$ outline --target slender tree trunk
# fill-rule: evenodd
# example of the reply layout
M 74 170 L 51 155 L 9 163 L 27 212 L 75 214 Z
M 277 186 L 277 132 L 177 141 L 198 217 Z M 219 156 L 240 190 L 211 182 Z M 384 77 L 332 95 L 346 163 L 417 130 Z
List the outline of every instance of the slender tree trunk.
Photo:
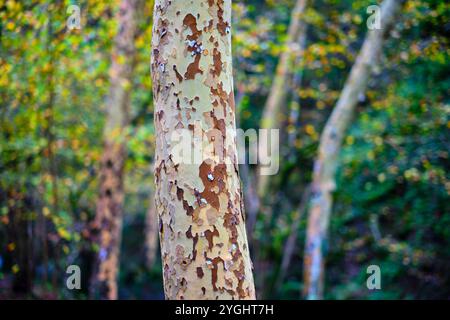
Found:
M 146 260 L 147 268 L 152 268 L 155 262 L 158 249 L 158 237 L 159 233 L 158 228 L 158 217 L 156 213 L 155 203 L 154 198 L 154 192 L 152 192 L 150 198 L 150 204 L 146 214 L 145 234 L 146 242 L 145 246 L 146 252 Z
M 123 187 L 123 172 L 126 153 L 124 131 L 129 122 L 130 89 L 135 53 L 134 40 L 137 32 L 136 17 L 139 0 L 122 0 L 118 15 L 119 30 L 116 37 L 112 55 L 112 65 L 110 71 L 110 89 L 107 101 L 107 112 L 104 133 L 104 149 L 100 165 L 99 180 L 99 195 L 96 214 L 95 225 L 99 229 L 98 242 L 99 249 L 91 292 L 92 297 L 104 299 L 117 299 L 117 287 L 116 280 L 118 273 L 124 196 Z
M 381 9 L 381 30 L 369 30 L 361 50 L 357 58 L 334 109 L 324 128 L 320 141 L 318 155 L 314 165 L 311 206 L 310 207 L 305 251 L 304 268 L 305 293 L 309 299 L 323 299 L 324 273 L 324 249 L 326 241 L 328 227 L 332 206 L 332 192 L 336 189 L 335 175 L 338 162 L 338 157 L 343 139 L 358 101 L 359 96 L 364 93 L 372 68 L 380 57 L 383 39 L 390 29 L 399 10 L 401 1 L 395 0 L 384 0 Z
M 156 182 L 156 209 L 158 213 L 165 294 L 167 299 L 255 299 L 252 270 L 246 233 L 237 159 L 235 116 L 231 53 L 231 0 L 210 0 L 174 1 L 159 0 L 155 2 L 152 47 L 152 73 L 155 104 L 156 150 L 155 178 Z M 187 157 L 180 158 L 176 156 L 178 146 L 173 139 L 176 133 L 186 133 L 186 129 L 190 139 L 194 138 L 194 143 L 183 141 L 183 146 L 189 149 L 201 147 L 205 152 L 199 151 L 194 153 L 194 163 L 189 163 Z
M 261 122 L 261 128 L 268 129 L 280 129 L 283 116 L 283 106 L 286 102 L 286 97 L 290 87 L 288 84 L 296 58 L 301 53 L 299 49 L 306 30 L 306 24 L 303 19 L 306 6 L 308 0 L 297 0 L 296 4 L 292 12 L 287 41 L 286 45 L 286 49 L 282 54 L 278 63 L 274 80 L 263 112 L 263 116 Z M 264 175 L 260 175 L 258 181 L 258 193 L 260 197 L 266 196 L 269 181 L 269 177 Z M 268 142 L 265 135 L 260 136 L 262 146 L 268 146 Z M 284 107 L 284 112 L 288 109 Z
M 300 203 L 298 208 L 295 213 L 294 218 L 292 222 L 289 235 L 284 247 L 283 251 L 282 260 L 280 267 L 280 271 L 275 284 L 275 288 L 279 290 L 279 288 L 283 282 L 287 272 L 291 263 L 292 257 L 294 253 L 296 248 L 296 244 L 298 233 L 300 223 L 307 206 L 310 195 L 311 188 L 308 184 L 304 189 Z

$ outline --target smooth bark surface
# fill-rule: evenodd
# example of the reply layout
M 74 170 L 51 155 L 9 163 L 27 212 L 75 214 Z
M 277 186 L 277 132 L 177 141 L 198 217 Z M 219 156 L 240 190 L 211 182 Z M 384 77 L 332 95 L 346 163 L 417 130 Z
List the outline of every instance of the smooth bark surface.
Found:
M 235 136 L 235 112 L 233 88 L 231 52 L 231 0 L 208 0 L 174 1 L 160 0 L 155 2 L 152 47 L 152 75 L 155 106 L 156 150 L 155 178 L 156 182 L 156 210 L 158 214 L 165 295 L 167 299 L 254 299 L 255 295 L 252 270 L 246 233 L 238 169 Z M 195 141 L 187 144 L 195 147 L 202 146 L 205 151 L 201 160 L 190 164 L 175 157 L 176 145 L 173 140 L 173 134 L 188 129 Z
M 324 273 L 324 248 L 326 244 L 327 233 L 332 206 L 332 194 L 336 187 L 335 177 L 341 145 L 359 98 L 364 92 L 372 69 L 378 61 L 381 54 L 383 39 L 390 29 L 399 10 L 402 1 L 394 0 L 384 0 L 381 9 L 381 29 L 369 30 L 360 52 L 353 66 L 336 105 L 326 124 L 321 136 L 317 158 L 314 165 L 312 188 L 312 197 L 310 207 L 305 251 L 304 266 L 305 293 L 309 299 L 323 299 Z
M 137 30 L 136 19 L 139 0 L 123 0 L 120 5 L 118 20 L 119 30 L 116 36 L 112 54 L 112 63 L 110 71 L 110 89 L 106 106 L 107 112 L 104 133 L 104 149 L 100 164 L 99 181 L 99 197 L 97 203 L 95 226 L 98 231 L 97 243 L 99 248 L 95 270 L 92 283 L 91 294 L 93 298 L 108 299 L 117 299 L 117 281 L 123 212 L 124 193 L 123 188 L 123 176 L 124 162 L 126 157 L 125 150 L 124 130 L 129 122 L 130 87 L 134 61 L 135 51 L 134 41 Z

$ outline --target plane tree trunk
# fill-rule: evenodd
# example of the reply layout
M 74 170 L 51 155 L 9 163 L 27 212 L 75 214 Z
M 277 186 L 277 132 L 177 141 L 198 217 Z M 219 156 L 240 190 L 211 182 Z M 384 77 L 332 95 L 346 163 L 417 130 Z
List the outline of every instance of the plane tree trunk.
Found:
M 169 299 L 255 299 L 252 270 L 246 233 L 237 159 L 235 116 L 231 53 L 231 0 L 209 0 L 173 1 L 159 0 L 155 2 L 152 46 L 152 73 L 155 108 L 156 148 L 155 179 L 156 185 L 155 202 L 158 215 L 165 297 Z M 195 141 L 183 141 L 181 145 L 189 149 L 201 147 L 206 152 L 194 152 L 194 157 L 177 157 L 177 144 L 173 137 L 185 133 Z
M 289 82 L 295 62 L 299 62 L 298 57 L 303 54 L 303 49 L 301 46 L 306 30 L 306 24 L 303 17 L 308 0 L 297 0 L 291 16 L 291 20 L 288 31 L 286 48 L 281 55 L 276 69 L 276 73 L 265 105 L 261 122 L 261 128 L 266 129 L 280 129 L 284 115 L 288 112 L 288 108 L 282 108 L 286 103 L 286 98 L 290 89 Z M 260 197 L 265 197 L 269 183 L 269 177 L 264 175 L 260 175 L 258 181 L 258 193 Z M 262 146 L 268 146 L 268 142 L 265 135 L 260 136 Z
M 137 31 L 137 15 L 139 0 L 122 0 L 119 10 L 118 19 L 119 30 L 116 36 L 112 53 L 112 63 L 110 71 L 110 88 L 106 104 L 106 120 L 103 137 L 104 141 L 104 147 L 99 169 L 99 196 L 97 202 L 96 215 L 94 223 L 98 233 L 96 241 L 99 249 L 92 281 L 91 294 L 92 298 L 109 299 L 117 299 L 117 278 L 119 266 L 119 259 L 123 213 L 123 204 L 124 198 L 123 181 L 124 163 L 126 159 L 125 130 L 129 122 L 130 92 L 135 53 L 135 46 L 134 42 Z

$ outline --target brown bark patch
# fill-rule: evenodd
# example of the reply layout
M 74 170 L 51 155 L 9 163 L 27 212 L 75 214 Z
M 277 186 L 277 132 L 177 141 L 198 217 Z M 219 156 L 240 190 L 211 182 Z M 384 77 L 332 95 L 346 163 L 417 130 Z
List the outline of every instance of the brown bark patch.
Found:
M 182 76 L 178 71 L 176 65 L 173 65 L 173 69 L 177 78 L 180 83 L 183 81 L 183 77 Z
M 191 14 L 187 14 L 183 20 L 183 25 L 186 27 L 190 28 L 192 35 L 187 36 L 187 39 L 192 41 L 193 40 L 197 40 L 201 34 L 203 32 L 202 31 L 197 29 L 197 22 L 195 17 Z
M 224 119 L 217 119 L 217 117 L 215 116 L 213 111 L 211 111 L 211 118 L 213 119 L 214 123 L 214 128 L 220 131 L 223 137 L 225 138 L 226 136 L 226 127 Z
M 199 67 L 201 56 L 200 54 L 196 55 L 195 54 L 195 58 L 193 62 L 189 64 L 185 73 L 184 78 L 187 80 L 191 80 L 195 79 L 195 75 L 199 73 L 202 74 L 203 74 L 203 72 Z
M 201 278 L 199 279 L 203 278 L 204 274 L 203 269 L 201 267 L 197 267 L 196 271 L 197 273 L 198 278 Z
M 183 203 L 183 207 L 186 212 L 186 213 L 188 216 L 192 216 L 194 212 L 194 210 L 192 206 L 191 207 L 185 199 L 184 201 L 184 190 L 180 188 L 177 185 L 177 190 L 176 195 L 177 193 L 177 199 Z
M 234 92 L 232 91 L 231 90 L 228 96 L 228 103 L 231 108 L 234 113 L 235 111 L 235 103 Z
M 226 164 L 219 164 L 212 169 L 210 165 L 204 161 L 199 168 L 199 175 L 205 187 L 203 192 L 199 193 L 201 197 L 214 208 L 219 211 L 220 207 L 219 196 L 218 196 L 225 188 L 225 184 L 224 180 L 226 176 Z M 218 193 L 214 192 L 215 187 L 218 187 Z
M 218 274 L 218 265 L 221 261 L 223 264 L 223 259 L 219 257 L 216 257 L 212 259 L 208 259 L 207 262 L 211 270 L 212 280 L 211 278 L 213 289 L 214 291 L 218 291 L 217 283 L 218 277 L 217 272 Z
M 215 77 L 219 77 L 222 71 L 222 66 L 221 55 L 220 51 L 216 48 L 214 48 L 213 53 L 213 60 L 214 68 L 212 69 L 212 73 Z
M 218 231 L 216 227 L 214 225 L 213 227 L 213 231 L 207 230 L 205 232 L 205 236 L 208 242 L 208 247 L 210 251 L 213 248 L 214 244 L 213 240 L 214 236 L 218 237 L 220 236 Z
M 191 225 L 186 233 L 186 237 L 193 240 L 193 247 L 192 256 L 192 260 L 196 260 L 197 252 L 196 247 L 198 240 L 198 234 L 194 236 L 192 234 L 192 227 Z
M 229 96 L 223 88 L 223 84 L 221 81 L 217 86 L 217 88 L 215 88 L 211 87 L 210 90 L 211 94 L 212 94 L 217 97 L 218 97 L 218 99 L 223 108 L 224 114 L 225 116 L 227 113 L 227 103 L 229 100 Z M 218 106 L 217 105 L 213 103 L 214 106 Z
M 238 280 L 238 284 L 237 291 L 241 299 L 246 297 L 248 294 L 243 288 L 243 286 L 245 278 L 245 272 L 243 263 L 241 261 L 240 267 L 239 265 L 239 270 L 234 270 L 234 274 Z
M 218 19 L 217 27 L 219 32 L 222 36 L 225 36 L 229 31 L 230 27 L 229 22 L 226 22 L 223 17 L 224 12 L 223 8 L 224 0 L 219 0 L 217 1 L 218 11 L 217 13 Z

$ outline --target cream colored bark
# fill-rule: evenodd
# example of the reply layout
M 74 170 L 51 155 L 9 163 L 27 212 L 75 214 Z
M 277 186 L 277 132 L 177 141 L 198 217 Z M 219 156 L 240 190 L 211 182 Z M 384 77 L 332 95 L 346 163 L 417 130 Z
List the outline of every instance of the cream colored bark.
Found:
M 369 30 L 360 52 L 353 66 L 336 105 L 324 128 L 320 141 L 318 155 L 314 167 L 312 187 L 312 197 L 310 206 L 304 262 L 305 293 L 309 299 L 319 299 L 323 298 L 324 268 L 324 255 L 323 248 L 325 244 L 332 206 L 332 193 L 336 188 L 335 175 L 338 163 L 338 156 L 341 149 L 341 145 L 360 95 L 364 93 L 373 66 L 378 62 L 381 52 L 383 40 L 393 24 L 400 7 L 401 1 L 395 0 L 384 0 L 381 9 L 381 30 Z
M 104 149 L 100 164 L 99 181 L 99 197 L 97 201 L 96 217 L 94 223 L 98 233 L 96 241 L 99 248 L 92 281 L 91 294 L 92 298 L 109 299 L 117 299 L 117 278 L 119 266 L 119 259 L 123 212 L 123 170 L 126 156 L 124 134 L 124 130 L 128 124 L 129 120 L 130 89 L 135 53 L 134 40 L 137 32 L 136 17 L 140 0 L 122 0 L 118 14 L 118 21 L 119 29 L 112 52 L 112 64 L 110 70 L 110 88 L 106 106 L 106 120 L 104 132 Z
M 301 46 L 302 39 L 305 35 L 306 29 L 306 24 L 303 19 L 304 12 L 307 4 L 307 0 L 297 0 L 291 16 L 291 20 L 288 31 L 288 35 L 286 45 L 286 49 L 281 55 L 277 67 L 275 76 L 264 109 L 260 127 L 266 129 L 280 129 L 283 118 L 288 118 L 283 114 L 287 113 L 287 108 L 282 109 L 286 101 L 286 97 L 290 87 L 288 83 L 295 63 L 299 55 L 303 54 Z M 269 177 L 264 175 L 260 175 L 258 181 L 258 193 L 260 197 L 266 196 L 269 181 Z M 259 138 L 262 139 L 261 145 L 269 146 L 268 141 L 265 140 L 266 136 L 263 135 Z
M 158 214 L 165 294 L 167 299 L 255 299 L 255 294 L 251 264 L 246 234 L 238 169 L 235 139 L 235 118 L 231 53 L 231 0 L 159 0 L 155 2 L 152 46 L 152 73 L 155 108 L 156 150 L 155 178 L 156 182 L 156 210 Z M 198 131 L 207 138 L 201 146 L 214 150 L 198 163 L 190 164 L 175 157 L 175 145 L 172 134 L 184 130 Z M 202 142 L 195 141 L 195 146 Z

